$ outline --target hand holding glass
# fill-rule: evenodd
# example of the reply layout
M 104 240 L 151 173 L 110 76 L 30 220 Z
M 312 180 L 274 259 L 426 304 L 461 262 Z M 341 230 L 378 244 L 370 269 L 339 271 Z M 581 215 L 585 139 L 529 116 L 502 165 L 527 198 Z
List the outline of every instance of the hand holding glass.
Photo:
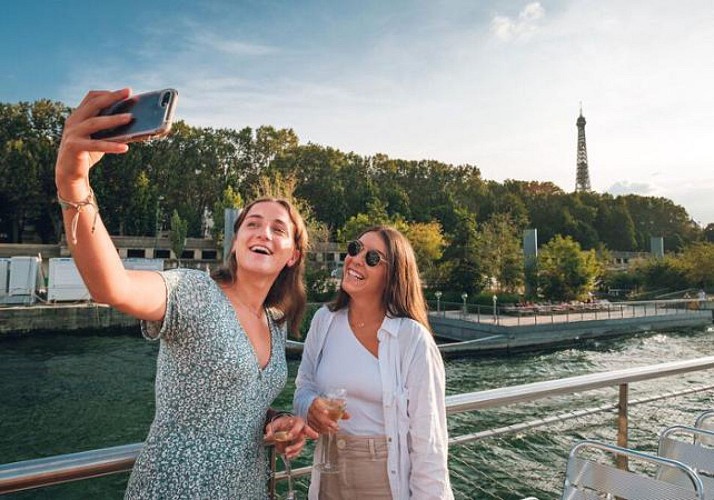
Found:
M 320 397 L 327 411 L 327 417 L 336 422 L 340 420 L 345 412 L 346 404 L 346 390 L 342 388 L 330 388 Z M 318 464 L 318 469 L 323 473 L 335 473 L 339 472 L 339 468 L 334 456 L 338 452 L 333 444 L 333 432 L 328 431 L 326 438 L 323 439 L 322 457 L 322 463 Z
M 287 456 L 286 451 L 287 447 L 293 439 L 290 435 L 290 430 L 277 430 L 273 432 L 273 440 L 276 444 L 276 449 L 280 455 L 285 465 L 285 470 L 288 482 L 288 491 L 285 497 L 285 500 L 295 500 L 296 498 L 295 492 L 293 486 L 291 467 L 290 460 Z

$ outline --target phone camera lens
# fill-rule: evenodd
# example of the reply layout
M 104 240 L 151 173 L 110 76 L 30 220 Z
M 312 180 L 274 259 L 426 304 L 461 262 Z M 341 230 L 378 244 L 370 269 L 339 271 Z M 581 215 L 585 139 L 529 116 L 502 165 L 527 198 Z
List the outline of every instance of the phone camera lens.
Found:
M 166 107 L 168 104 L 170 100 L 170 92 L 164 92 L 164 93 L 162 96 L 160 104 L 161 104 L 161 107 Z

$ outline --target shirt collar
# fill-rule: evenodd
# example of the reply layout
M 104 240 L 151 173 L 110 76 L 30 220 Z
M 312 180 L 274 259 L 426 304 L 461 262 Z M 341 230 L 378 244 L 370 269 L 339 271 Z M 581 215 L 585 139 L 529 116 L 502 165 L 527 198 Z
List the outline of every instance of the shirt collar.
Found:
M 398 336 L 400 323 L 402 318 L 397 317 L 393 317 L 387 314 L 380 328 L 380 331 L 384 331 L 390 335 L 395 338 Z

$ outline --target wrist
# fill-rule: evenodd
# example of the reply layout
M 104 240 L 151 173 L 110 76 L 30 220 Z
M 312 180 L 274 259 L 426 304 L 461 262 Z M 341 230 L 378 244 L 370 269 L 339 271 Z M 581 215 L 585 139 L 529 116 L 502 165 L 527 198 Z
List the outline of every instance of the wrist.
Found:
M 265 430 L 269 424 L 279 418 L 284 416 L 288 416 L 292 417 L 296 416 L 292 412 L 288 411 L 278 411 L 271 409 L 269 409 L 266 415 L 266 419 L 264 425 Z
M 55 175 L 55 183 L 58 196 L 63 199 L 77 202 L 85 199 L 89 196 L 91 189 L 88 178 L 68 179 L 59 175 Z

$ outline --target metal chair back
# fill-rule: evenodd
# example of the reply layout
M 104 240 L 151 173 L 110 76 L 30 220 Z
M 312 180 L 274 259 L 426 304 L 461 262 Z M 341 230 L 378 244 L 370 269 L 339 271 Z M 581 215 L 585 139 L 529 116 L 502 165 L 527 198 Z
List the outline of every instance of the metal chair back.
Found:
M 707 410 L 699 415 L 696 420 L 695 425 L 696 428 L 710 431 L 714 431 L 714 410 Z M 697 439 L 702 439 L 702 443 L 710 446 L 714 446 L 714 439 L 708 436 L 702 436 Z
M 692 468 L 678 461 L 590 440 L 586 440 L 578 443 L 572 448 L 568 460 L 562 500 L 598 500 L 618 498 L 624 500 L 705 500 L 704 487 L 698 475 Z M 668 467 L 686 479 L 681 484 L 666 481 L 656 478 L 657 471 Z M 617 467 L 616 461 L 624 458 L 633 466 L 632 470 L 624 470 Z
M 700 477 L 709 498 L 714 498 L 714 448 L 703 443 L 708 442 L 714 442 L 714 432 L 680 425 L 676 425 L 666 429 L 660 434 L 658 455 L 679 461 L 691 467 Z M 670 471 L 662 469 L 658 473 L 658 478 L 682 485 L 682 477 L 673 477 Z

